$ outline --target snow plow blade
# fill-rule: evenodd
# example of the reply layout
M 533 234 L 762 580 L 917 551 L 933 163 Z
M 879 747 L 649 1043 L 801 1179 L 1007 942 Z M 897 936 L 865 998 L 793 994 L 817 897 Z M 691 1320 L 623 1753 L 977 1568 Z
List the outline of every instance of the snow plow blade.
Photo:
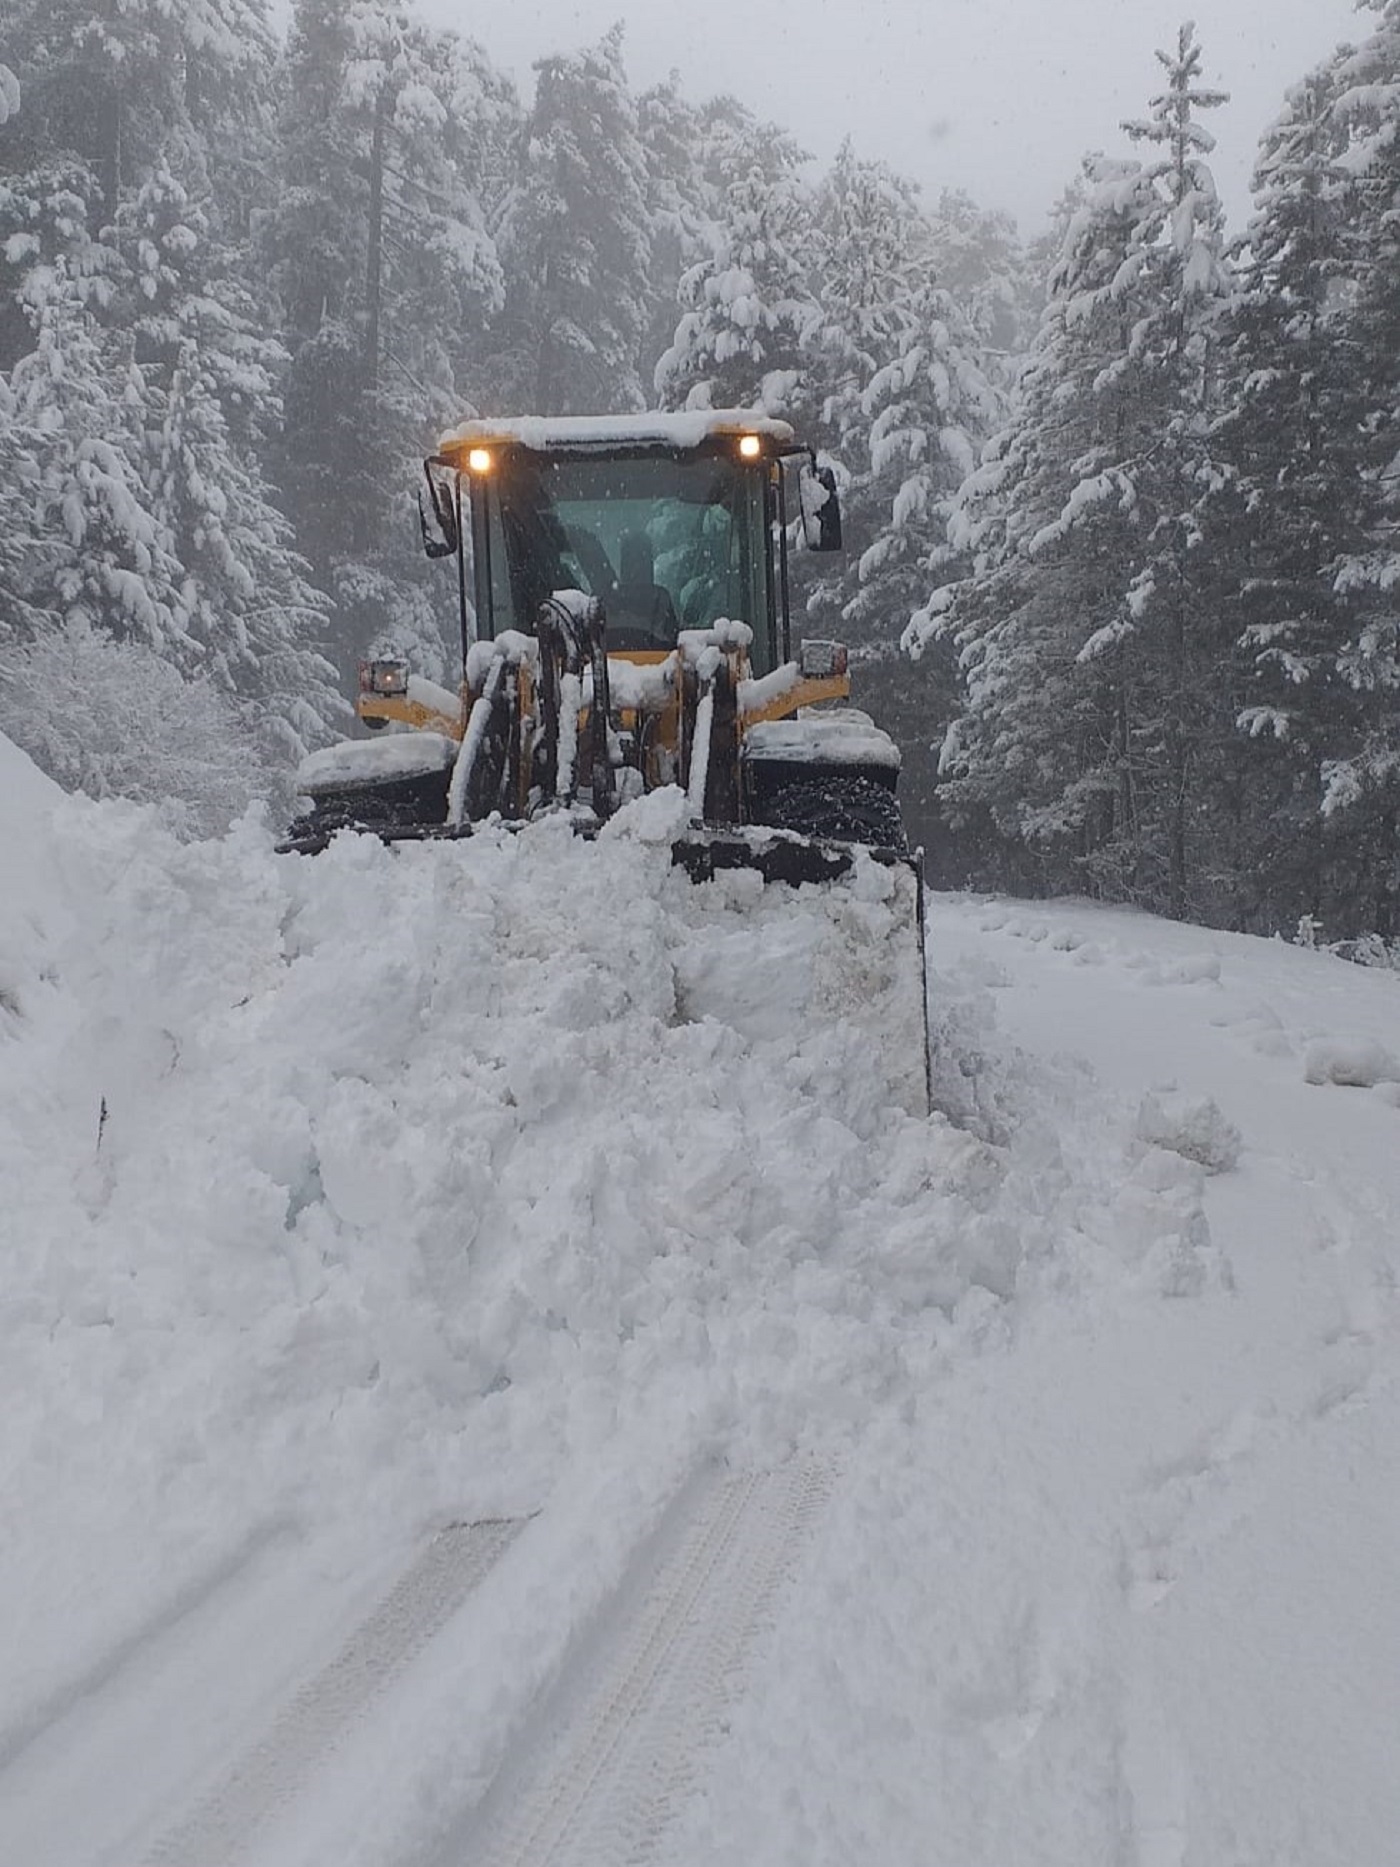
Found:
M 855 861 L 855 845 L 825 841 L 766 827 L 736 829 L 699 829 L 677 840 L 672 849 L 673 864 L 684 868 L 694 882 L 710 881 L 718 871 L 740 869 L 758 870 L 764 880 L 798 886 L 835 880 L 849 873 Z M 905 864 L 918 867 L 908 855 L 893 848 L 867 848 L 865 853 L 883 866 Z
M 365 822 L 347 818 L 344 822 L 329 823 L 320 820 L 304 828 L 302 823 L 294 824 L 289 835 L 274 847 L 277 854 L 320 854 L 326 849 L 334 836 L 342 830 L 376 836 L 381 842 L 459 840 L 473 834 L 474 825 L 420 824 L 405 823 L 397 824 Z
M 922 856 L 904 850 L 807 837 L 778 829 L 750 826 L 739 828 L 694 828 L 672 843 L 672 862 L 698 884 L 720 883 L 740 872 L 756 873 L 764 882 L 797 891 L 791 941 L 774 944 L 746 932 L 739 915 L 730 990 L 707 981 L 707 989 L 722 992 L 722 1003 L 697 1005 L 739 1028 L 764 1026 L 791 1012 L 817 1013 L 816 1025 L 846 1020 L 860 1026 L 863 1042 L 877 1046 L 890 1063 L 891 1100 L 917 1118 L 931 1110 L 931 1060 L 928 1015 Z

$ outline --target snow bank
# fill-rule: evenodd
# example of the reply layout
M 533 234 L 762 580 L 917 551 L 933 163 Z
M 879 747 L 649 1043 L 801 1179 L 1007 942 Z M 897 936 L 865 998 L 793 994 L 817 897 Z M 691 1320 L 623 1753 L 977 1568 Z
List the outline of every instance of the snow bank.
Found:
M 831 965 L 825 952 L 878 951 L 895 909 L 864 877 L 804 896 L 739 876 L 697 889 L 669 861 L 675 799 L 641 799 L 588 844 L 557 820 L 432 849 L 346 836 L 317 858 L 275 857 L 268 833 L 248 824 L 220 843 L 179 846 L 138 809 L 64 799 L 6 910 L 37 929 L 21 999 L 42 998 L 0 1049 L 0 1141 L 8 1246 L 0 1332 L 0 1444 L 12 1530 L 0 1555 L 0 1601 L 26 1601 L 0 1686 L 0 1741 L 262 1523 L 354 1524 L 357 1539 L 450 1515 L 534 1510 L 564 1472 L 625 1433 L 631 1466 L 661 1497 L 685 1449 L 738 1433 L 781 1442 L 815 1414 L 838 1431 L 884 1390 L 905 1354 L 982 1276 L 1014 1277 L 1014 1255 L 945 1189 L 968 1144 L 944 1125 L 909 1119 L 891 1103 L 891 1069 L 912 1034 L 869 1029 L 870 966 Z M 23 779 L 0 799 L 11 839 L 48 788 L 12 757 Z
M 143 811 L 56 797 L 0 744 L 0 830 L 25 851 L 3 908 L 27 955 L 21 1016 L 0 1017 L 0 1151 L 7 1272 L 0 1293 L 0 1464 L 5 1484 L 0 1755 L 47 1768 L 104 1683 L 179 1630 L 191 1601 L 219 1625 L 222 1579 L 262 1562 L 296 1600 L 348 1600 L 450 1522 L 530 1518 L 486 1585 L 259 1852 L 267 1862 L 382 1867 L 434 1855 L 433 1825 L 471 1803 L 569 1653 L 612 1637 L 609 1610 L 672 1501 L 713 1461 L 772 1467 L 798 1447 L 834 1474 L 833 1497 L 753 1644 L 753 1665 L 663 1846 L 676 1867 L 1161 1860 L 1384 1862 L 1400 1820 L 1392 1737 L 1400 1622 L 1392 1569 L 1400 1524 L 1400 1166 L 1393 1108 L 1378 1096 L 1318 1098 L 1297 1067 L 1320 1018 L 1400 1054 L 1395 979 L 1278 944 L 1213 935 L 1091 905 L 929 900 L 939 1117 L 912 1121 L 890 1099 L 895 1030 L 871 1030 L 867 967 L 823 969 L 834 953 L 877 955 L 892 904 L 872 863 L 830 890 L 795 893 L 738 874 L 696 889 L 668 861 L 680 793 L 640 799 L 586 845 L 559 819 L 432 848 L 343 836 L 320 858 L 278 857 L 253 823 L 215 844 L 178 845 Z M 142 1848 L 20 1845 L 0 1793 L 0 1856 L 36 1861 L 146 1858 Z M 74 1822 L 122 1802 L 74 1750 Z M 189 1669 L 190 1721 L 228 1704 L 219 1673 Z

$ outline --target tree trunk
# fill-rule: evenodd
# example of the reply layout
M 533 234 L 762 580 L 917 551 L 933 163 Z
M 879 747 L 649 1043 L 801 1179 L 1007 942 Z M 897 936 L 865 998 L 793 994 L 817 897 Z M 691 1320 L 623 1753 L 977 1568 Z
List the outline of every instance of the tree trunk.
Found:
M 102 199 L 102 226 L 114 225 L 119 204 L 122 173 L 122 137 L 123 115 L 121 89 L 114 79 L 103 85 L 98 114 L 98 176 Z
M 377 389 L 381 334 L 383 285 L 384 165 L 388 125 L 394 110 L 393 87 L 385 82 L 376 97 L 370 153 L 370 185 L 366 296 L 363 349 L 363 375 L 366 389 L 372 393 Z

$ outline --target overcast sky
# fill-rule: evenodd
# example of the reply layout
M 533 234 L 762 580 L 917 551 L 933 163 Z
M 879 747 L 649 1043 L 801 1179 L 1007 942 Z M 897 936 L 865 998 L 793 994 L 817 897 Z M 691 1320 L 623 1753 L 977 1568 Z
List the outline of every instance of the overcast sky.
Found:
M 1348 0 L 1172 0 L 767 0 L 508 0 L 504 6 L 463 9 L 459 0 L 421 0 L 431 16 L 481 39 L 494 61 L 512 71 L 528 97 L 534 58 L 594 41 L 620 16 L 627 22 L 627 65 L 634 88 L 644 88 L 677 68 L 688 97 L 730 90 L 752 109 L 783 124 L 818 158 L 828 159 L 848 132 L 862 154 L 884 157 L 933 195 L 944 186 L 964 187 L 985 205 L 1009 208 L 1032 233 L 1089 148 L 1123 151 L 1120 118 L 1143 115 L 1162 75 L 1152 52 L 1173 44 L 1183 18 L 1196 19 L 1210 81 L 1232 92 L 1232 103 L 1207 119 L 1220 145 L 1213 165 L 1236 229 L 1248 210 L 1248 183 L 1258 134 L 1276 114 L 1284 91 L 1344 39 L 1361 38 L 1377 21 Z

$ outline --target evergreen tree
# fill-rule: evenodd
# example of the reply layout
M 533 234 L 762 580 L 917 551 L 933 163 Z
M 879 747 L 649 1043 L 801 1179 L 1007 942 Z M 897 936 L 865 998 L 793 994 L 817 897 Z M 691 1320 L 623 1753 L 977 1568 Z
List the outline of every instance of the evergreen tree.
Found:
M 1022 247 L 1012 218 L 1003 212 L 983 209 L 963 190 L 944 190 L 928 218 L 928 249 L 934 272 L 976 334 L 989 371 L 999 387 L 1009 389 L 1034 336 L 1043 300 L 1040 279 Z
M 910 625 L 911 648 L 950 638 L 958 652 L 966 703 L 945 744 L 943 800 L 985 880 L 1040 890 L 1094 887 L 1096 855 L 1135 823 L 1129 704 L 1133 690 L 1125 665 L 1082 652 L 1122 618 L 1137 545 L 1134 485 L 1120 463 L 1131 442 L 1133 409 L 1122 369 L 1135 317 L 1123 296 L 1153 192 L 1139 165 L 1097 158 L 1087 166 L 1082 200 L 1069 222 L 1049 301 L 1007 428 L 990 443 L 983 463 L 962 488 L 950 522 L 950 550 L 966 560 L 966 578 L 940 588 Z
M 911 187 L 883 164 L 861 161 L 847 144 L 819 192 L 816 231 L 822 320 L 808 335 L 809 402 L 819 403 L 814 432 L 825 439 L 842 481 L 845 557 L 829 570 L 829 559 L 798 560 L 816 570 L 806 602 L 814 627 L 847 639 L 856 651 L 860 694 L 898 739 L 905 757 L 901 791 L 913 831 L 926 845 L 936 845 L 935 754 L 956 704 L 955 675 L 947 649 L 936 648 L 912 671 L 899 646 L 911 613 L 929 591 L 934 540 L 945 530 L 949 500 L 972 466 L 999 409 L 980 362 L 980 346 L 962 311 L 934 274 L 929 227 Z
M 651 255 L 646 156 L 638 134 L 637 107 L 626 85 L 620 24 L 597 45 L 573 56 L 555 56 L 538 62 L 536 98 L 524 138 L 519 182 L 501 220 L 500 241 L 509 276 L 514 392 L 539 413 L 565 413 L 636 409 L 646 405 L 639 374 L 640 350 L 651 320 L 649 274 Z
M 339 711 L 334 671 L 319 651 L 328 629 L 328 599 L 308 581 L 307 568 L 291 549 L 289 524 L 274 507 L 259 466 L 259 452 L 282 419 L 275 377 L 283 357 L 278 346 L 256 334 L 246 294 L 214 267 L 206 215 L 166 167 L 159 164 L 118 222 L 118 235 L 133 251 L 134 292 L 129 316 L 145 391 L 141 470 L 149 509 L 183 569 L 174 615 L 190 653 L 174 657 L 189 672 L 211 676 L 220 687 L 260 703 L 259 715 L 285 758 L 300 755 Z
M 335 637 L 344 662 L 389 641 L 418 653 L 426 672 L 442 674 L 447 655 L 414 542 L 412 502 L 417 460 L 442 426 L 462 412 L 461 386 L 481 348 L 481 328 L 501 302 L 502 280 L 478 187 L 498 174 L 495 144 L 513 113 L 510 95 L 477 48 L 429 30 L 393 0 L 300 0 L 294 17 L 282 118 L 284 188 L 261 233 L 291 355 L 285 395 L 286 424 L 275 465 L 301 548 L 336 599 Z
M 82 0 L 15 0 L 6 51 L 15 64 L 25 103 L 0 151 L 5 167 L 16 172 L 58 150 L 76 155 L 92 169 L 98 185 L 93 204 L 98 222 L 113 221 L 124 189 L 135 183 L 180 130 L 199 136 L 227 112 L 247 107 L 267 78 L 274 50 L 264 0 L 188 0 L 177 8 L 158 0 L 127 0 L 120 6 L 96 9 Z
M 1227 730 L 1212 682 L 1221 658 L 1220 599 L 1203 546 L 1203 510 L 1225 471 L 1211 450 L 1212 332 L 1225 284 L 1220 211 L 1205 158 L 1212 141 L 1195 116 L 1221 99 L 1199 85 L 1200 51 L 1185 27 L 1174 52 L 1157 54 L 1169 77 L 1148 121 L 1126 127 L 1155 152 L 1149 164 L 1094 164 L 1086 203 L 1072 217 L 1041 336 L 1023 384 L 1018 419 L 969 488 L 953 534 L 972 554 L 973 576 L 916 619 L 913 640 L 955 629 L 968 681 L 968 713 L 949 744 L 950 794 L 967 813 L 988 812 L 1023 878 L 1058 887 L 1089 886 L 1179 914 L 1216 910 L 1209 832 L 1210 756 Z
M 1224 219 L 1207 160 L 1215 141 L 1196 116 L 1227 101 L 1227 95 L 1201 86 L 1202 52 L 1189 23 L 1180 30 L 1175 53 L 1156 54 L 1169 77 L 1147 120 L 1126 125 L 1130 137 L 1153 152 L 1145 169 L 1153 211 L 1140 227 L 1133 296 L 1140 306 L 1124 365 L 1136 399 L 1134 453 L 1124 461 L 1141 521 L 1139 552 L 1124 611 L 1099 640 L 1107 653 L 1129 637 L 1143 681 L 1133 723 L 1139 826 L 1130 857 L 1135 886 L 1147 881 L 1153 899 L 1176 916 L 1220 912 L 1207 872 L 1213 867 L 1211 799 L 1215 752 L 1227 728 L 1213 680 L 1224 654 L 1220 581 L 1204 547 L 1204 515 L 1228 471 L 1211 444 L 1217 317 L 1229 287 L 1223 259 Z
M 706 113 L 689 103 L 680 92 L 678 75 L 674 72 L 665 83 L 640 94 L 637 101 L 637 129 L 646 169 L 646 203 L 650 240 L 648 318 L 640 349 L 639 375 L 645 389 L 654 385 L 656 363 L 673 340 L 681 278 L 709 254 L 709 234 L 717 215 L 717 196 L 705 172 Z
M 822 318 L 809 282 L 806 252 L 812 211 L 798 172 L 806 158 L 786 133 L 727 111 L 711 131 L 708 161 L 719 179 L 720 195 L 708 256 L 683 275 L 678 292 L 682 311 L 671 344 L 656 366 L 655 387 L 664 407 L 762 406 L 772 415 L 792 415 L 804 401 L 808 340 Z
M 128 342 L 98 321 L 81 275 L 62 256 L 28 281 L 29 308 L 35 321 L 35 347 L 9 374 L 14 424 L 31 439 L 26 522 L 15 540 L 21 559 L 16 595 L 31 613 L 174 653 L 198 651 L 184 630 L 180 593 L 182 570 L 169 535 L 153 513 L 141 476 L 146 385 Z
M 1355 501 L 1356 535 L 1344 542 L 1335 566 L 1336 589 L 1350 610 L 1351 623 L 1335 657 L 1336 674 L 1355 698 L 1346 734 L 1340 735 L 1324 768 L 1324 810 L 1332 830 L 1349 844 L 1358 884 L 1353 912 L 1365 917 L 1361 928 L 1391 937 L 1400 921 L 1400 576 L 1400 156 L 1400 0 L 1363 0 L 1381 18 L 1376 29 L 1353 53 L 1342 52 L 1334 61 L 1331 114 L 1336 154 L 1356 180 L 1348 198 L 1351 278 L 1342 324 L 1350 360 L 1360 373 L 1366 405 L 1361 476 L 1348 490 Z
M 1230 812 L 1221 826 L 1223 863 L 1239 879 L 1240 919 L 1247 925 L 1288 929 L 1305 913 L 1323 921 L 1351 913 L 1356 856 L 1344 834 L 1324 821 L 1323 767 L 1358 733 L 1358 696 L 1338 667 L 1338 652 L 1361 625 L 1355 596 L 1338 587 L 1338 565 L 1366 548 L 1367 384 L 1363 358 L 1344 308 L 1365 262 L 1349 211 L 1356 183 L 1335 144 L 1333 76 L 1324 69 L 1295 88 L 1261 144 L 1255 176 L 1256 211 L 1237 262 L 1240 289 L 1224 325 L 1219 447 L 1233 469 L 1207 518 L 1207 546 L 1233 592 L 1226 612 L 1237 647 L 1227 674 L 1244 742 L 1224 749 L 1219 782 Z

